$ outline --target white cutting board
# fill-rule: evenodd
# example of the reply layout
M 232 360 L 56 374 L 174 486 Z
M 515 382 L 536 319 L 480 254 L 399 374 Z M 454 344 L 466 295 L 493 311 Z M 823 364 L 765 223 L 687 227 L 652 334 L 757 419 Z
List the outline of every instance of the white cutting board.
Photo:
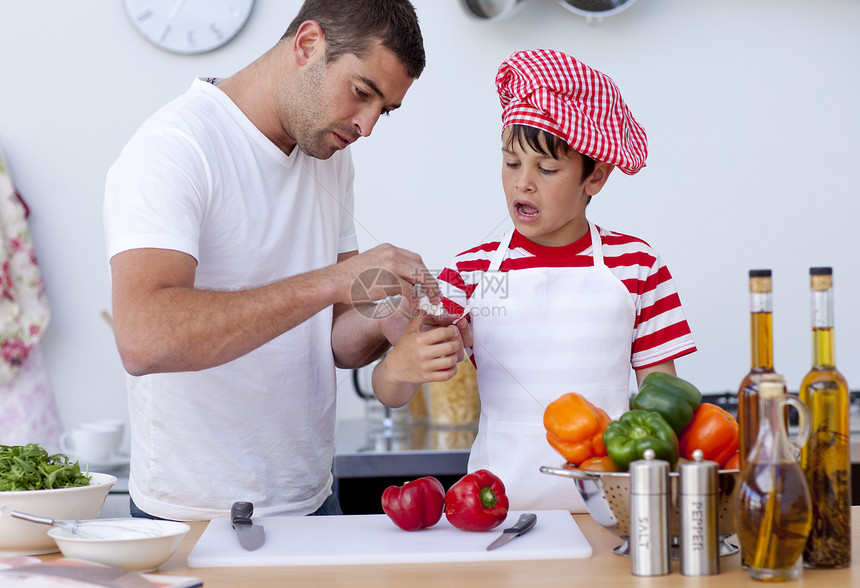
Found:
M 506 521 L 495 529 L 485 532 L 471 532 L 454 529 L 444 516 L 434 527 L 410 532 L 401 530 L 385 515 L 361 515 L 254 518 L 254 523 L 264 527 L 266 538 L 263 547 L 251 552 L 242 549 L 228 518 L 212 519 L 186 560 L 189 567 L 288 566 L 303 565 L 368 564 L 586 558 L 591 557 L 593 550 L 568 511 L 535 511 L 538 517 L 536 527 L 493 552 L 485 549 L 506 527 L 514 524 L 522 512 L 509 511 Z

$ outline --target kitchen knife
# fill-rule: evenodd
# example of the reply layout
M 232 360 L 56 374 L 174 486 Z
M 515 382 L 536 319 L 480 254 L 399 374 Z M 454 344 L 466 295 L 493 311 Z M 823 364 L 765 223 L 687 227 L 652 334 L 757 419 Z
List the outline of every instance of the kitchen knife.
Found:
M 264 528 L 260 525 L 256 525 L 252 522 L 251 518 L 253 514 L 253 504 L 245 501 L 234 502 L 231 508 L 231 519 L 233 528 L 236 530 L 239 542 L 244 549 L 248 551 L 252 551 L 257 549 L 263 545 L 265 538 Z
M 512 539 L 525 533 L 535 526 L 537 519 L 537 515 L 533 513 L 526 513 L 521 515 L 514 525 L 504 530 L 501 535 L 490 544 L 487 548 L 488 551 L 501 547 Z

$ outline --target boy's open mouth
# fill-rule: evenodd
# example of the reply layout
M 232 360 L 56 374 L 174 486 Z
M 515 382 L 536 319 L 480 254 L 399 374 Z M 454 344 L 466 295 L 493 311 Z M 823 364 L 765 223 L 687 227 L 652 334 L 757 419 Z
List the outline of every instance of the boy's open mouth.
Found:
M 534 206 L 528 203 L 522 202 L 517 202 L 515 206 L 518 212 L 522 215 L 528 217 L 535 217 L 539 214 L 539 210 Z

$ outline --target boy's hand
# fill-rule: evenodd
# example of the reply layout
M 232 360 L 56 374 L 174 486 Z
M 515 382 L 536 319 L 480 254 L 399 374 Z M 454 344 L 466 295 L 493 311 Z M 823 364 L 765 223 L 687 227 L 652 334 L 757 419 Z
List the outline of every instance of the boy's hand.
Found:
M 424 331 L 436 327 L 447 327 L 453 325 L 458 329 L 458 335 L 462 344 L 461 352 L 458 356 L 458 361 L 462 361 L 465 357 L 465 349 L 473 346 L 473 337 L 469 321 L 467 315 L 455 315 L 445 314 L 438 316 L 426 315 L 424 321 Z
M 444 381 L 450 379 L 456 372 L 456 364 L 465 357 L 461 328 L 448 323 L 448 326 L 438 326 L 437 319 L 443 317 L 429 317 L 424 311 L 418 311 L 408 324 L 396 345 L 385 358 L 387 377 L 395 381 L 419 384 L 432 381 Z

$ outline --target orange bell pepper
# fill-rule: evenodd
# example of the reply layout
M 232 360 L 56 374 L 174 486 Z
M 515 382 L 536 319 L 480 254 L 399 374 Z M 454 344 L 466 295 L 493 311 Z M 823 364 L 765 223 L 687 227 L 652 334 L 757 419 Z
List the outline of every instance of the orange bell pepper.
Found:
M 579 466 L 583 462 L 592 457 L 600 457 L 608 454 L 603 443 L 603 432 L 610 419 L 605 411 L 595 406 L 578 393 L 566 393 L 548 405 L 544 414 L 544 422 L 548 443 L 571 464 Z
M 693 459 L 693 452 L 697 449 L 701 449 L 704 455 L 704 459 L 717 462 L 722 468 L 733 455 L 738 452 L 739 444 L 739 425 L 732 415 L 717 405 L 703 402 L 696 411 L 691 422 L 681 433 L 679 437 L 679 445 L 680 455 L 688 459 Z

